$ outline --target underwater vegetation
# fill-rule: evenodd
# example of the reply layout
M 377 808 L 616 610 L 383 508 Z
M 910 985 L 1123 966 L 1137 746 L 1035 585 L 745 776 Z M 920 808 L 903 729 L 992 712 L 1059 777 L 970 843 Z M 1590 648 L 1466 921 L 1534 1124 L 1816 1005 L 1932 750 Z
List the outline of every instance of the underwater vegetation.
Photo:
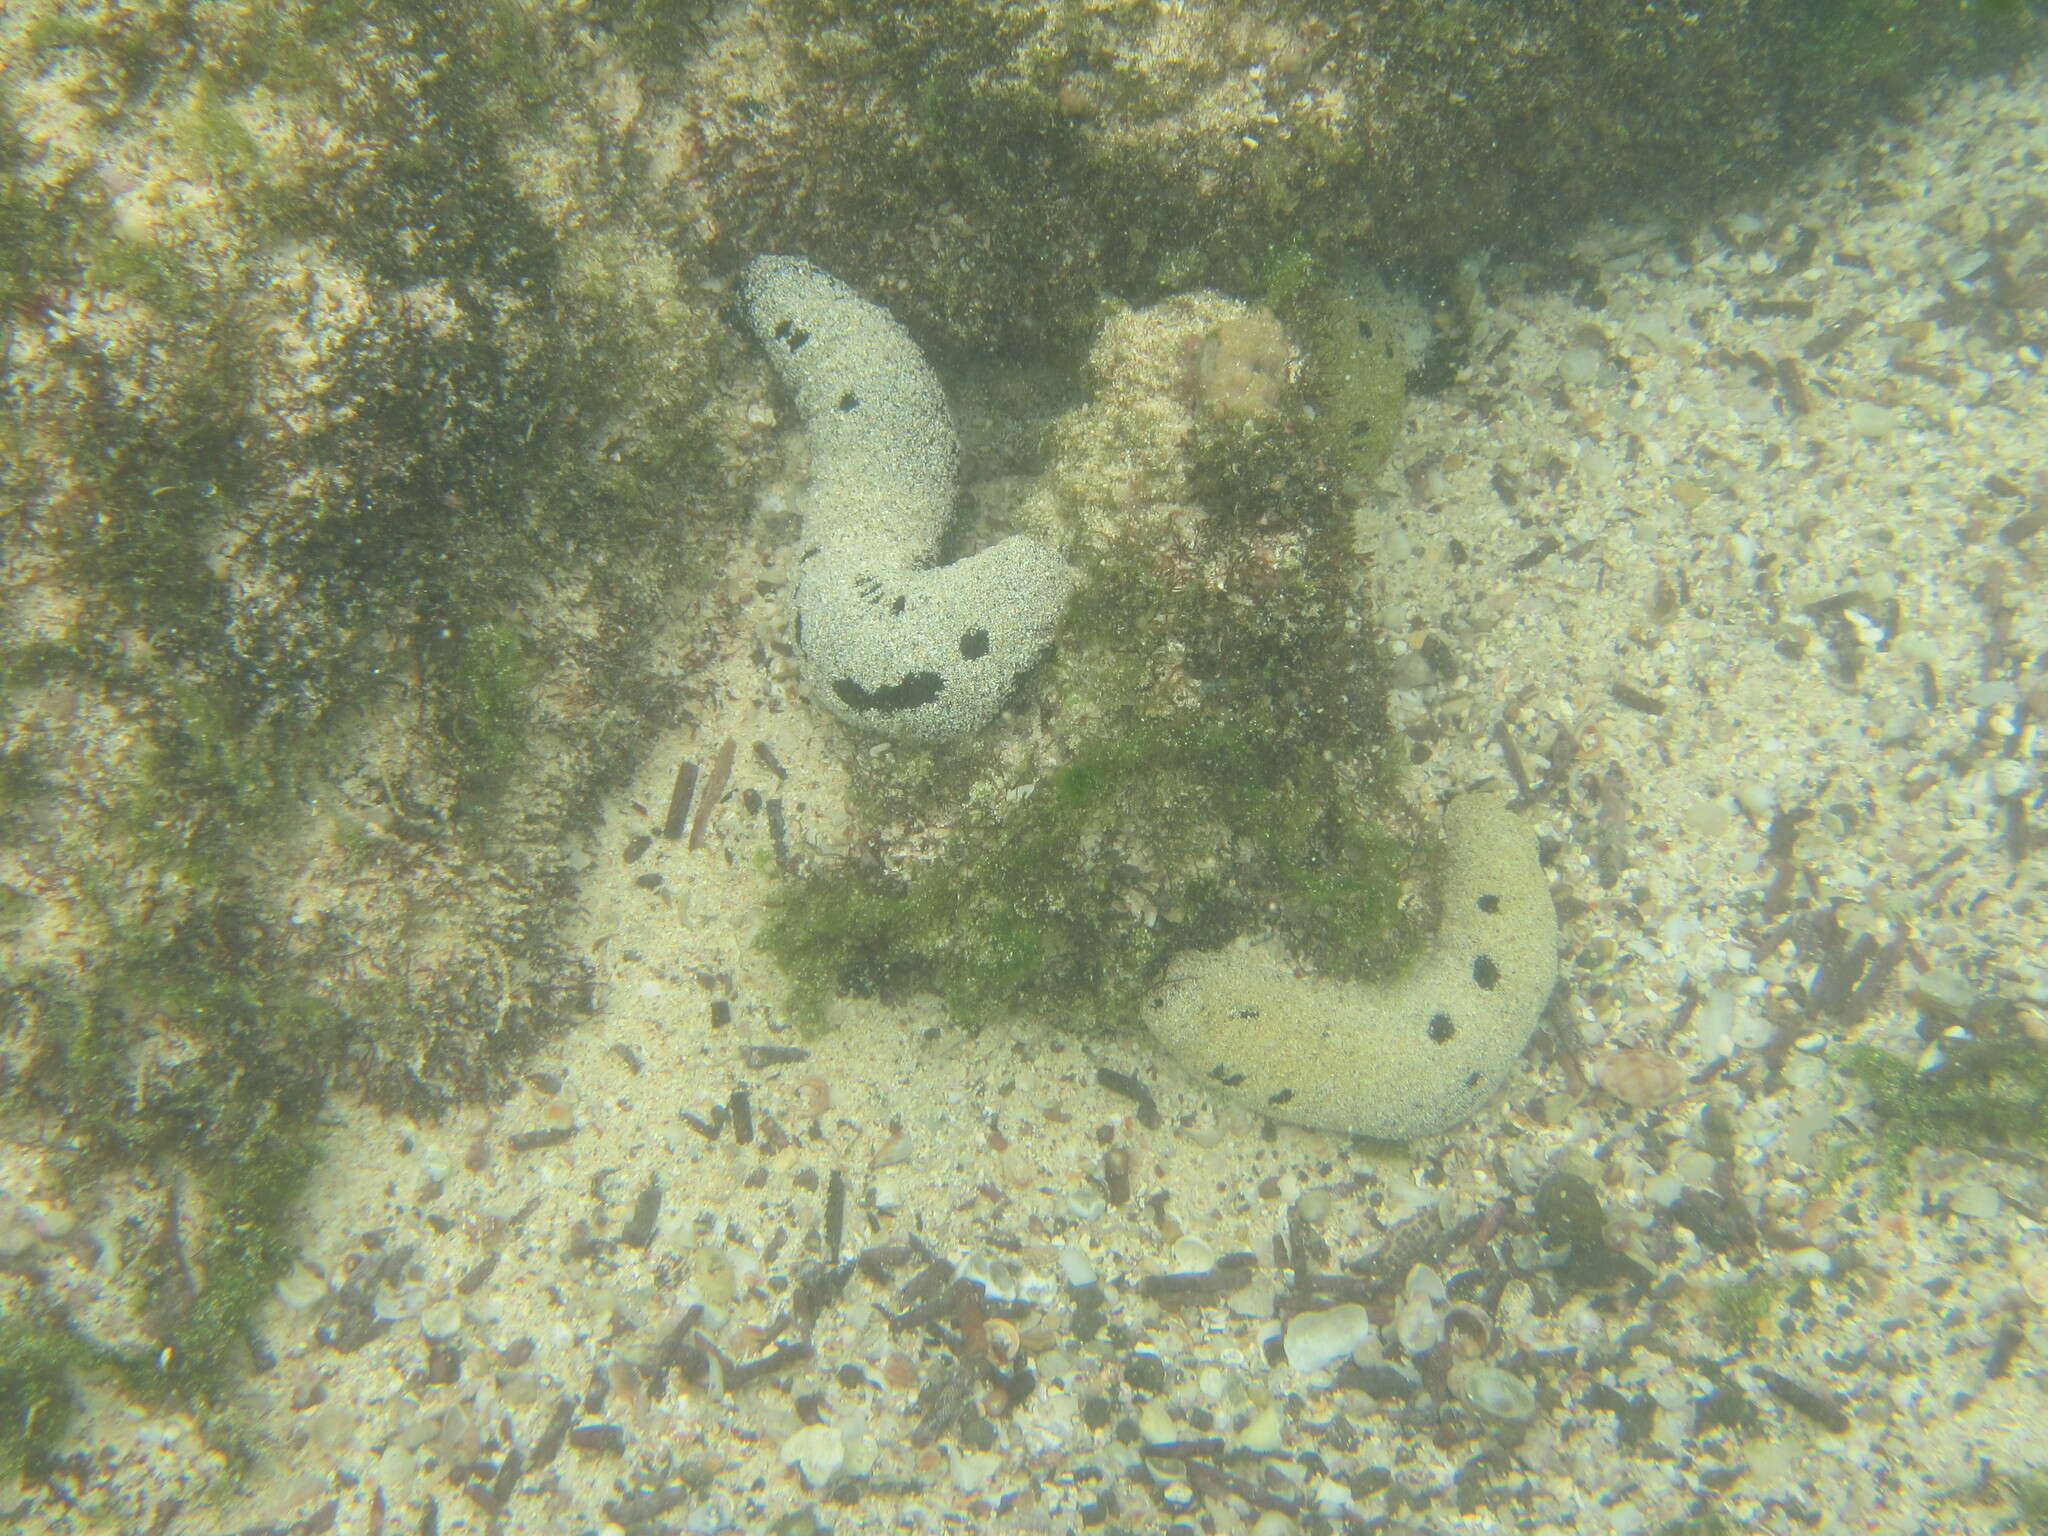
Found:
M 526 1046 L 585 1007 L 587 967 L 554 933 L 569 896 L 570 837 L 649 731 L 676 718 L 687 658 L 648 644 L 737 518 L 723 468 L 734 433 L 709 404 L 713 375 L 738 351 L 707 298 L 686 287 L 634 205 L 634 169 L 599 146 L 569 58 L 584 34 L 651 56 L 693 31 L 689 6 L 578 20 L 499 4 L 10 6 L 0 104 L 0 679 L 0 1099 L 50 1198 L 95 1210 L 97 1180 L 118 1169 L 142 1179 L 165 1237 L 119 1253 L 112 1283 L 139 1301 L 124 1335 L 85 1337 L 74 1320 L 10 1292 L 0 1344 L 0 1399 L 22 1431 L 5 1470 L 31 1470 L 62 1422 L 65 1371 L 98 1365 L 136 1389 L 206 1400 L 244 1359 L 246 1324 L 289 1255 L 288 1218 L 318 1151 L 317 1108 L 336 1085 L 416 1110 L 494 1089 Z
M 1977 1149 L 1985 1146 L 2048 1150 L 2048 1051 L 2024 1032 L 2012 1003 L 1990 998 L 1971 1009 L 1962 1032 L 1947 1032 L 1939 1041 L 1939 1058 L 1924 1066 L 1872 1047 L 1848 1046 L 1841 1054 L 1844 1071 L 1867 1090 L 1879 1127 L 1882 1154 L 1896 1168 L 1918 1146 L 1944 1146 Z
M 755 8 L 745 43 L 714 47 L 710 68 L 749 79 L 745 118 L 714 110 L 703 121 L 704 203 L 737 256 L 764 249 L 804 251 L 920 328 L 976 345 L 1081 346 L 1103 291 L 1136 303 L 1202 285 L 1260 295 L 1268 273 L 1296 252 L 1414 274 L 1442 273 L 1476 252 L 1529 251 L 1592 215 L 1649 205 L 1688 206 L 1810 156 L 1896 102 L 1914 81 L 1943 66 L 1994 67 L 2040 37 L 2039 8 L 2016 0 L 1930 6 L 1903 0 L 1828 0 L 1788 5 L 1493 4 L 1486 0 L 1425 0 L 1358 9 L 1279 0 L 1252 6 L 920 0 L 878 8 L 830 0 L 784 0 Z

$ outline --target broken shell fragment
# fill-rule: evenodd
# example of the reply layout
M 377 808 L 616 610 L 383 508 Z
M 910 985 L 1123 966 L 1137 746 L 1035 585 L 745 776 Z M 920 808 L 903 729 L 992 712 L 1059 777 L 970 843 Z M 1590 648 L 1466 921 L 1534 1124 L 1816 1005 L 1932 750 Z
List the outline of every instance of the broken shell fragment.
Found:
M 1537 1406 L 1533 1389 L 1519 1377 L 1497 1367 L 1474 1362 L 1454 1368 L 1449 1379 L 1450 1388 L 1458 1399 L 1486 1418 L 1501 1422 L 1520 1422 L 1533 1416 Z
M 1373 1325 L 1365 1307 L 1355 1303 L 1346 1303 L 1330 1308 L 1298 1313 L 1288 1321 L 1283 1336 L 1283 1349 L 1289 1365 L 1298 1372 L 1310 1373 L 1338 1363 L 1347 1357 L 1373 1334 Z
M 1635 1108 L 1647 1108 L 1673 1100 L 1684 1090 L 1685 1072 L 1676 1060 L 1660 1052 L 1638 1048 L 1625 1048 L 1607 1052 L 1594 1064 L 1593 1075 L 1598 1085 L 1611 1096 Z

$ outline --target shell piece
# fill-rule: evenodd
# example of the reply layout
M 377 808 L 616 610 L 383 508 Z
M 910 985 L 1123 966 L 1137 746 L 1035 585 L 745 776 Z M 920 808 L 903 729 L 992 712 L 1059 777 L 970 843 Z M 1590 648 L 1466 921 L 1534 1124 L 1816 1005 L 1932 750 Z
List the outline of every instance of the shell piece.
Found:
M 1548 1001 L 1557 972 L 1557 922 L 1533 833 L 1494 793 L 1464 795 L 1449 806 L 1443 819 L 1448 850 L 1441 926 L 1430 946 L 1405 972 L 1377 985 L 1304 977 L 1276 946 L 1242 941 L 1228 950 L 1181 956 L 1147 1004 L 1146 1018 L 1156 1036 L 1187 1069 L 1228 1097 L 1279 1120 L 1398 1141 L 1447 1129 L 1472 1114 L 1506 1079 Z
M 1356 1303 L 1345 1303 L 1334 1307 L 1297 1313 L 1286 1324 L 1282 1340 L 1285 1356 L 1290 1366 L 1298 1372 L 1309 1373 L 1336 1364 L 1347 1357 L 1373 1334 L 1374 1327 L 1366 1308 Z
M 783 1463 L 796 1469 L 807 1487 L 815 1489 L 829 1482 L 845 1466 L 847 1449 L 842 1432 L 832 1424 L 816 1423 L 799 1428 L 782 1442 L 780 1452 Z
M 445 1298 L 429 1304 L 421 1310 L 419 1321 L 422 1334 L 431 1339 L 445 1339 L 457 1333 L 462 1328 L 463 1316 L 461 1304 L 451 1298 Z
M 907 331 L 886 312 L 803 258 L 764 254 L 747 266 L 741 288 L 748 322 L 795 401 L 811 442 L 812 475 L 805 492 L 795 600 L 802 672 L 811 695 L 843 720 L 894 736 L 935 741 L 970 732 L 993 718 L 1019 676 L 1045 649 L 1072 587 L 1074 576 L 1055 548 L 1020 534 L 946 566 L 931 566 L 952 516 L 958 448 L 940 384 Z
M 294 1310 L 302 1310 L 326 1299 L 329 1288 L 325 1276 L 303 1262 L 296 1262 L 277 1280 L 275 1287 L 276 1293 L 285 1306 Z
M 1638 1048 L 1624 1048 L 1606 1052 L 1593 1065 L 1593 1077 L 1600 1087 L 1613 1097 L 1636 1108 L 1646 1108 L 1668 1102 L 1682 1093 L 1686 1082 L 1685 1071 L 1675 1059 L 1660 1052 Z
M 1533 1417 L 1538 1404 L 1533 1389 L 1520 1378 L 1495 1366 L 1474 1362 L 1452 1368 L 1448 1383 L 1455 1396 L 1484 1417 L 1502 1422 L 1518 1422 Z

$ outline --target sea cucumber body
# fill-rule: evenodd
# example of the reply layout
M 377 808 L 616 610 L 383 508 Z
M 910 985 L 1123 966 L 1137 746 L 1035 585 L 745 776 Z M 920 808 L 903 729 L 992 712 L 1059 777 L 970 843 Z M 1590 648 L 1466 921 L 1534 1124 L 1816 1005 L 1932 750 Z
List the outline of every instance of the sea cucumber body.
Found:
M 1305 976 L 1272 946 L 1241 942 L 1226 950 L 1182 956 L 1147 1003 L 1147 1022 L 1172 1055 L 1224 1096 L 1283 1121 L 1395 1141 L 1441 1132 L 1466 1118 L 1506 1081 L 1556 985 L 1556 915 L 1532 831 L 1495 795 L 1479 792 L 1453 801 L 1444 814 L 1447 853 L 1440 926 L 1429 946 L 1409 967 L 1382 983 L 1360 983 Z
M 1020 675 L 1048 646 L 1072 584 L 1072 573 L 1052 546 L 1020 534 L 945 566 L 932 566 L 952 516 L 958 449 L 940 384 L 909 334 L 888 313 L 801 257 L 757 256 L 743 274 L 742 293 L 747 319 L 795 402 L 811 443 L 811 478 L 804 495 L 795 598 L 801 668 L 812 695 L 843 719 L 890 735 L 939 740 L 974 730 L 994 717 Z

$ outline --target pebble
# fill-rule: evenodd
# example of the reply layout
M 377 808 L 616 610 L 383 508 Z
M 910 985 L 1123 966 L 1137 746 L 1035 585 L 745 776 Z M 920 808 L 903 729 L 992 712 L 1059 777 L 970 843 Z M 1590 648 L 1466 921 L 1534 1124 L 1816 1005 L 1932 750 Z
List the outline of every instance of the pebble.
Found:
M 1232 1293 L 1226 1300 L 1227 1310 L 1238 1317 L 1262 1319 L 1272 1317 L 1278 1289 L 1270 1278 L 1262 1276 Z
M 1704 837 L 1717 837 L 1728 831 L 1732 823 L 1732 814 L 1725 802 L 1717 797 L 1697 801 L 1685 812 L 1685 823 L 1690 830 Z
M 2021 1288 L 2030 1300 L 2039 1306 L 2048 1307 L 2048 1259 L 2041 1259 L 2026 1265 L 2020 1272 Z
M 1373 1334 L 1373 1324 L 1365 1307 L 1355 1303 L 1346 1303 L 1330 1308 L 1298 1313 L 1287 1322 L 1283 1336 L 1283 1350 L 1289 1365 L 1298 1372 L 1309 1373 L 1326 1368 L 1346 1358 Z
M 1799 1055 L 1788 1061 L 1783 1071 L 1783 1079 L 1790 1088 L 1802 1090 L 1816 1086 L 1831 1073 L 1825 1061 L 1810 1055 Z
M 462 1323 L 462 1309 L 460 1303 L 452 1299 L 443 1299 L 427 1305 L 421 1312 L 419 1320 L 422 1333 L 429 1338 L 437 1339 L 450 1337 L 460 1330 Z
M 1978 992 L 1959 971 L 1948 967 L 1937 967 L 1920 975 L 1914 986 L 1914 991 L 1958 1014 L 1967 1014 L 1977 1006 Z
M 870 1160 L 870 1168 L 877 1170 L 902 1165 L 911 1161 L 916 1154 L 916 1146 L 908 1135 L 899 1133 L 892 1136 L 877 1149 Z
M 1948 1208 L 1953 1214 L 1967 1218 L 1983 1220 L 1995 1218 L 2002 1208 L 2002 1197 L 1996 1188 L 1987 1184 L 1976 1183 L 1961 1186 L 1952 1193 L 1947 1202 Z
M 1586 385 L 1593 383 L 1597 377 L 1603 360 L 1601 352 L 1592 346 L 1582 346 L 1569 349 L 1561 356 L 1558 366 L 1559 375 L 1567 384 Z
M 0 1258 L 15 1259 L 27 1254 L 38 1242 L 39 1236 L 32 1224 L 19 1216 L 11 1214 L 0 1218 Z
M 1088 1222 L 1097 1220 L 1109 1210 L 1106 1198 L 1101 1192 L 1091 1187 L 1069 1193 L 1066 1203 L 1069 1214 L 1079 1221 Z
M 1060 1250 L 1059 1259 L 1063 1278 L 1069 1286 L 1077 1290 L 1085 1289 L 1098 1283 L 1099 1275 L 1095 1264 L 1085 1250 L 1068 1245 Z
M 1993 765 L 1989 774 L 1990 787 L 1994 797 L 2007 798 L 2025 795 L 2032 789 L 2035 779 L 2034 771 L 2029 764 L 2018 759 L 2009 758 L 2000 760 Z
M 1142 1405 L 1137 1416 L 1138 1428 L 1145 1443 L 1154 1445 L 1171 1443 L 1181 1438 L 1181 1431 L 1161 1401 L 1154 1399 Z
M 1833 1265 L 1832 1257 L 1823 1250 L 1810 1246 L 1792 1250 L 1784 1255 L 1782 1261 L 1785 1267 L 1796 1273 L 1822 1278 L 1831 1272 Z
M 1537 1299 L 1533 1288 L 1528 1281 L 1516 1277 L 1503 1288 L 1495 1310 L 1495 1324 L 1504 1338 L 1514 1343 L 1527 1344 L 1535 1337 L 1538 1324 Z
M 1447 1299 L 1447 1289 L 1441 1276 L 1427 1264 L 1415 1264 L 1404 1278 L 1403 1296 L 1396 1309 L 1394 1323 L 1396 1338 L 1411 1357 L 1418 1356 L 1440 1342 L 1444 1336 L 1443 1306 Z
M 1411 1293 L 1404 1296 L 1397 1306 L 1394 1320 L 1395 1336 L 1402 1347 L 1411 1357 L 1419 1355 L 1434 1347 L 1444 1336 L 1443 1320 L 1438 1303 L 1427 1294 Z
M 1214 1268 L 1217 1257 L 1215 1248 L 1206 1241 L 1190 1235 L 1181 1237 L 1174 1243 L 1169 1256 L 1167 1272 L 1173 1274 L 1205 1274 Z
M 1688 1186 L 1688 1181 L 1674 1173 L 1667 1172 L 1650 1177 L 1641 1186 L 1644 1197 L 1659 1207 L 1669 1207 L 1676 1204 Z
M 381 1321 L 394 1323 L 416 1318 L 425 1304 L 424 1296 L 418 1287 L 408 1286 L 395 1291 L 381 1291 L 372 1299 L 371 1315 Z
M 843 1435 L 836 1426 L 820 1423 L 801 1427 L 783 1441 L 780 1450 L 782 1463 L 796 1468 L 808 1488 L 818 1488 L 831 1480 L 845 1465 L 846 1449 Z
M 1775 792 L 1769 785 L 1756 781 L 1747 781 L 1737 787 L 1735 792 L 1737 801 L 1745 813 L 1753 820 L 1760 823 L 1768 822 L 1777 809 L 1777 798 Z
M 965 1494 L 973 1493 L 985 1487 L 1002 1464 L 1002 1455 L 993 1451 L 963 1451 L 955 1452 L 951 1464 L 951 1481 L 956 1491 Z
M 1275 1454 L 1282 1448 L 1282 1420 L 1274 1407 L 1267 1405 L 1256 1412 L 1238 1432 L 1237 1443 L 1245 1451 L 1260 1454 Z

